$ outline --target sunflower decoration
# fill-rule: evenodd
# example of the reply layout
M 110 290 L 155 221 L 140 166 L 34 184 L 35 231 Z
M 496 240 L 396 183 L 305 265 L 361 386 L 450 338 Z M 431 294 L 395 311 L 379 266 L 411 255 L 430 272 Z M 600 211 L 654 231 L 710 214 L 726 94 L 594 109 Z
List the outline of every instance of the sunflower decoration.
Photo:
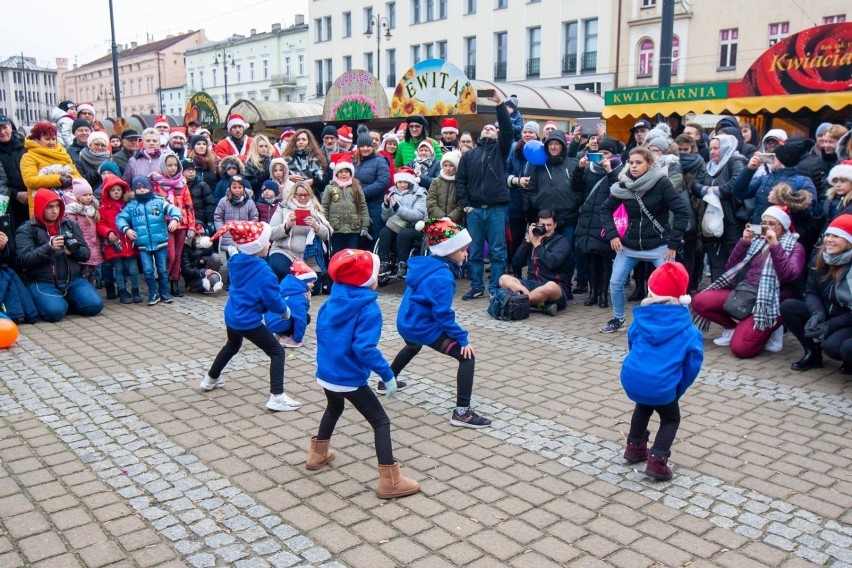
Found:
M 414 99 L 408 99 L 403 102 L 402 108 L 403 116 L 410 116 L 414 114 L 421 114 L 416 112 L 416 110 L 419 102 Z
M 413 79 L 415 76 L 415 72 L 414 67 L 410 68 L 409 68 L 403 76 L 404 79 Z
M 435 116 L 444 116 L 451 113 L 452 106 L 442 101 L 437 101 L 433 106 L 429 114 Z

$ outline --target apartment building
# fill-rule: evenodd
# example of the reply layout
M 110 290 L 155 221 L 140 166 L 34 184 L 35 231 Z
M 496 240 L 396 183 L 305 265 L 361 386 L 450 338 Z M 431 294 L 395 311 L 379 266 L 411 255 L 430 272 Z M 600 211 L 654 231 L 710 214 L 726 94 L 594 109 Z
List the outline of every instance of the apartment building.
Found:
M 18 55 L 4 59 L 0 64 L 0 113 L 12 118 L 18 126 L 28 127 L 41 120 L 49 120 L 49 110 L 58 104 L 57 77 L 57 70 L 39 66 L 34 58 Z

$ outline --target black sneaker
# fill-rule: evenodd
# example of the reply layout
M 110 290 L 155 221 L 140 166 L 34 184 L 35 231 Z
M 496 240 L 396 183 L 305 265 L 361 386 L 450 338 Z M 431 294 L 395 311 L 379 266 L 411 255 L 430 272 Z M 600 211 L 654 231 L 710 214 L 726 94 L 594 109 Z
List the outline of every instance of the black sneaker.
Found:
M 160 302 L 160 298 L 159 294 L 155 293 L 153 294 L 149 294 L 147 305 L 151 306 L 155 305 Z
M 484 297 L 484 290 L 476 289 L 472 288 L 466 293 L 462 296 L 462 300 L 468 301 Z
M 377 384 L 377 390 L 382 391 L 386 391 L 386 386 L 384 382 L 380 380 L 379 380 Z M 407 386 L 407 383 L 404 381 L 397 380 L 397 390 L 401 390 Z
M 465 414 L 458 414 L 457 410 L 453 411 L 452 417 L 450 422 L 452 426 L 476 429 L 487 427 L 491 425 L 491 420 L 480 416 L 469 407 Z
M 625 320 L 623 319 L 614 318 L 609 320 L 605 326 L 600 329 L 601 332 L 606 333 L 612 333 L 624 329 Z
M 397 266 L 397 278 L 401 279 L 405 279 L 407 275 L 407 266 L 406 262 L 400 261 Z
M 552 317 L 556 317 L 558 310 L 557 303 L 545 303 L 542 308 L 542 312 Z

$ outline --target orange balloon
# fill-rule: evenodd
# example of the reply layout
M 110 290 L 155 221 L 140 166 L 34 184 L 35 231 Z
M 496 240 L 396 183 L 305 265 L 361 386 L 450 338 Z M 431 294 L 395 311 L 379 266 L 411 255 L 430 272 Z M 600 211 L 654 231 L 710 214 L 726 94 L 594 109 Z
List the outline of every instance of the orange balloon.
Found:
M 4 318 L 0 318 L 0 348 L 4 349 L 13 346 L 17 340 L 19 333 L 17 325 L 11 320 Z

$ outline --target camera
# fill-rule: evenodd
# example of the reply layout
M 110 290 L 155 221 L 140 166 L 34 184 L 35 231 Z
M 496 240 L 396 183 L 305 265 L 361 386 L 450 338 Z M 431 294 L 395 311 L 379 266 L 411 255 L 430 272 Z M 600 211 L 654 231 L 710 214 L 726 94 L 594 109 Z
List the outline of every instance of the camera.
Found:
M 72 231 L 64 231 L 60 234 L 64 239 L 64 246 L 67 251 L 71 253 L 76 253 L 80 249 L 80 245 L 79 241 L 75 238 Z
M 537 225 L 533 227 L 531 231 L 533 236 L 541 237 L 547 234 L 547 228 L 543 225 Z
M 113 242 L 112 241 L 108 241 L 108 243 L 116 253 L 121 253 L 123 249 L 122 245 L 120 241 L 121 240 L 117 240 Z

